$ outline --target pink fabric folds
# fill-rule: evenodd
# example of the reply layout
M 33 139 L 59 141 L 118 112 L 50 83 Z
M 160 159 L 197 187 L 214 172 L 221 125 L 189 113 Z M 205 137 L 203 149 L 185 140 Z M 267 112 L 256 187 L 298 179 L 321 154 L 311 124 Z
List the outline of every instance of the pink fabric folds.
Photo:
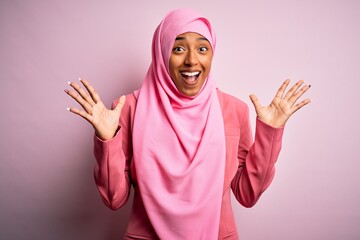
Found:
M 211 44 L 214 52 L 216 43 L 214 34 L 209 22 L 199 14 L 191 10 L 180 9 L 170 12 L 163 20 L 155 31 L 152 44 L 152 61 L 142 86 L 137 95 L 138 100 L 135 114 L 133 132 L 133 149 L 136 174 L 141 196 L 151 223 L 160 239 L 218 239 L 218 234 L 223 188 L 225 160 L 225 141 L 223 121 L 220 105 L 217 96 L 215 83 L 211 76 L 206 80 L 202 89 L 195 97 L 188 97 L 181 94 L 177 89 L 170 77 L 168 67 L 169 59 L 176 36 L 186 32 L 196 32 L 207 38 Z

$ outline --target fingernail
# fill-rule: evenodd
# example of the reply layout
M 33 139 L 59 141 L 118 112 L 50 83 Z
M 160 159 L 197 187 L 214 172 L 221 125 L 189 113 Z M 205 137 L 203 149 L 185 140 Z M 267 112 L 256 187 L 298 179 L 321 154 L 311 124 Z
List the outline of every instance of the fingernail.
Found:
M 71 85 L 71 82 L 70 81 L 66 82 L 70 85 Z
M 312 85 L 309 85 L 309 89 L 311 86 Z
M 70 108 L 66 108 L 68 112 L 69 110 L 70 112 Z
M 81 81 L 83 79 L 79 77 L 78 80 Z
M 69 92 L 69 90 L 65 89 L 64 92 L 68 94 Z

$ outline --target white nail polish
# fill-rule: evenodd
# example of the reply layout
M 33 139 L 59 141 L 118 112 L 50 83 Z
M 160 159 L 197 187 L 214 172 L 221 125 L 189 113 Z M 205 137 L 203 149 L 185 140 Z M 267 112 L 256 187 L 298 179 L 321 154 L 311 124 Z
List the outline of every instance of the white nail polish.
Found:
M 70 112 L 70 108 L 66 108 L 68 112 L 69 110 Z
M 70 81 L 67 82 L 70 86 L 71 82 Z
M 79 77 L 78 80 L 81 81 L 83 79 Z

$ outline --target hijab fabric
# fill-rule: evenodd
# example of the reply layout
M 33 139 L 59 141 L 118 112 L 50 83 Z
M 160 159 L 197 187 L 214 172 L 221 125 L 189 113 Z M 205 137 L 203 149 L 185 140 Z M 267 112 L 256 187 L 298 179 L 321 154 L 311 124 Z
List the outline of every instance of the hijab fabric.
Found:
M 186 96 L 178 91 L 169 74 L 169 59 L 175 39 L 178 35 L 187 32 L 196 32 L 207 38 L 211 45 L 214 53 L 216 42 L 215 35 L 208 20 L 192 10 L 180 9 L 171 12 L 164 18 L 155 31 L 152 44 L 152 61 L 142 86 L 137 93 L 137 104 L 134 121 L 133 134 L 133 146 L 136 177 L 141 196 L 148 216 L 155 231 L 160 239 L 217 239 L 220 219 L 225 163 L 225 140 L 222 114 L 217 95 L 215 83 L 210 73 L 199 93 L 193 97 Z

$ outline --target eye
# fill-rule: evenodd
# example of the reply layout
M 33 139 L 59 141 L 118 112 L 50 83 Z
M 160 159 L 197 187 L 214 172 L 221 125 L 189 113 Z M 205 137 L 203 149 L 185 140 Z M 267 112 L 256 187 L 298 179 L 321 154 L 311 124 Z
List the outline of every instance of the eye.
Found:
M 208 48 L 203 46 L 204 47 L 200 47 L 199 50 L 201 52 L 205 52 L 209 49 Z
M 174 47 L 173 50 L 173 52 L 182 52 L 186 50 L 182 47 Z

